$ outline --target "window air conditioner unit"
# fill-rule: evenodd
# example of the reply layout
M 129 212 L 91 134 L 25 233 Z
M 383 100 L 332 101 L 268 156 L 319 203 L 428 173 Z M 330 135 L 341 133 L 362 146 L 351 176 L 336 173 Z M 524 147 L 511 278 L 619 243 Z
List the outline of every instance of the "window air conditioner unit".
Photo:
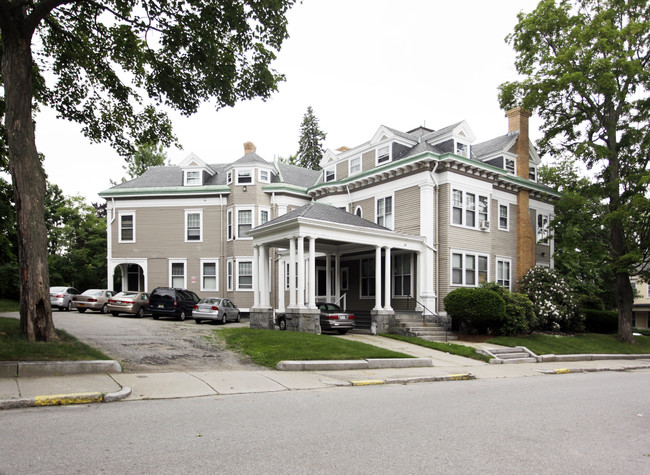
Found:
M 490 222 L 486 220 L 482 220 L 479 222 L 479 226 L 481 230 L 489 230 L 490 226 Z

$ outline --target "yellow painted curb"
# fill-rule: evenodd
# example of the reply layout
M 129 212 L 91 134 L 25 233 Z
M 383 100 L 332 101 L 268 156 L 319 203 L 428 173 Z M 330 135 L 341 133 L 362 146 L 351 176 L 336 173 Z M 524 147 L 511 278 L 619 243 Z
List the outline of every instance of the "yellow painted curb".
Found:
M 56 395 L 39 396 L 35 397 L 35 405 L 38 406 L 61 405 L 74 404 L 80 404 L 97 402 L 101 402 L 103 398 L 102 393 L 91 392 L 93 393 L 79 393 Z
M 467 380 L 471 379 L 471 374 L 456 374 L 452 375 L 448 375 L 449 379 L 453 381 L 462 380 Z
M 566 368 L 561 368 L 563 369 L 558 369 L 554 370 L 555 372 L 555 374 L 565 374 L 570 373 L 570 369 Z
M 383 384 L 386 382 L 382 380 L 364 380 L 362 381 L 351 381 L 351 384 L 354 386 L 377 385 Z

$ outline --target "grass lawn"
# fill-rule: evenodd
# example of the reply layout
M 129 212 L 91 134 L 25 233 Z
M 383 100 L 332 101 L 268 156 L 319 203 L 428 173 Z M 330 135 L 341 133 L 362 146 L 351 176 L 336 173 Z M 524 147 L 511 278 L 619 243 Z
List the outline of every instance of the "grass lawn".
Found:
M 11 300 L 2 298 L 0 298 L 0 313 L 11 312 L 16 312 L 20 310 L 20 305 L 18 301 Z
M 637 344 L 633 345 L 623 343 L 617 340 L 615 335 L 586 333 L 573 336 L 549 335 L 542 335 L 536 334 L 523 337 L 498 337 L 492 338 L 487 342 L 507 346 L 524 346 L 539 355 L 548 354 L 650 354 L 650 336 L 639 336 L 635 337 Z
M 398 340 L 433 349 L 451 354 L 483 361 L 489 361 L 491 357 L 477 353 L 475 349 L 471 347 L 462 345 L 444 342 L 433 342 L 414 337 L 389 334 L 381 334 L 381 336 Z
M 52 361 L 75 360 L 107 360 L 112 359 L 101 352 L 81 342 L 74 337 L 62 330 L 55 330 L 60 340 L 55 342 L 40 342 L 30 343 L 20 333 L 20 321 L 14 318 L 0 317 L 0 361 Z
M 411 358 L 411 356 L 365 344 L 342 339 L 332 336 L 301 332 L 277 331 L 243 328 L 229 328 L 214 331 L 216 337 L 224 339 L 228 349 L 239 351 L 249 356 L 258 365 L 275 368 L 278 362 L 285 360 L 349 360 L 373 358 Z

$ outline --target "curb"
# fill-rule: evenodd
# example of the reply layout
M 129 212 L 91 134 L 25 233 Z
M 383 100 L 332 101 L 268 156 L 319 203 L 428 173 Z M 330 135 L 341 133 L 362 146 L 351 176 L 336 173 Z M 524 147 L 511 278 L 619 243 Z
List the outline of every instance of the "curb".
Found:
M 132 391 L 131 387 L 125 386 L 119 391 L 105 394 L 97 392 L 77 393 L 53 395 L 46 395 L 29 398 L 20 398 L 16 399 L 0 400 L 0 410 L 9 409 L 48 406 L 79 404 L 102 403 L 116 402 L 131 395 Z
M 433 367 L 433 361 L 429 358 L 382 358 L 378 359 L 354 360 L 306 360 L 302 361 L 298 360 L 294 361 L 290 360 L 284 361 L 280 361 L 276 366 L 276 370 L 281 371 L 323 371 L 346 370 L 361 370 L 370 369 L 395 368 Z
M 80 374 L 100 374 L 121 373 L 122 369 L 119 363 L 114 360 L 96 360 L 88 361 L 83 360 L 79 361 L 36 361 L 0 362 L 0 378 L 29 377 L 54 376 Z
M 382 380 L 370 380 L 350 381 L 351 386 L 362 386 L 388 384 L 405 384 L 425 382 L 454 381 L 458 381 L 473 380 L 477 378 L 471 373 L 464 373 L 462 374 L 456 374 L 444 376 L 430 377 L 417 377 L 397 378 Z
M 650 365 L 642 365 L 638 366 L 623 367 L 613 368 L 609 367 L 599 368 L 562 368 L 551 370 L 535 370 L 544 374 L 565 374 L 578 373 L 601 372 L 611 371 L 614 372 L 621 372 L 637 370 L 646 369 L 650 369 Z

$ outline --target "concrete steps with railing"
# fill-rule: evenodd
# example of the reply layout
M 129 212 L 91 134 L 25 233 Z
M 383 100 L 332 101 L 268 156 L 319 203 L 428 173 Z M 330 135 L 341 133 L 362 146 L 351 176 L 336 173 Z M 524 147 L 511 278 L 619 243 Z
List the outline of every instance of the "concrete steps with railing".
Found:
M 391 327 L 389 328 L 389 332 L 396 334 L 415 337 L 430 341 L 436 341 L 440 342 L 457 340 L 457 337 L 450 332 L 445 330 L 443 326 L 437 323 L 425 322 L 421 312 L 409 311 L 396 311 Z
M 537 355 L 525 347 L 519 347 L 507 348 L 502 348 L 480 349 L 476 351 L 494 357 L 490 362 L 492 364 L 502 364 L 525 363 L 532 363 L 537 362 Z

